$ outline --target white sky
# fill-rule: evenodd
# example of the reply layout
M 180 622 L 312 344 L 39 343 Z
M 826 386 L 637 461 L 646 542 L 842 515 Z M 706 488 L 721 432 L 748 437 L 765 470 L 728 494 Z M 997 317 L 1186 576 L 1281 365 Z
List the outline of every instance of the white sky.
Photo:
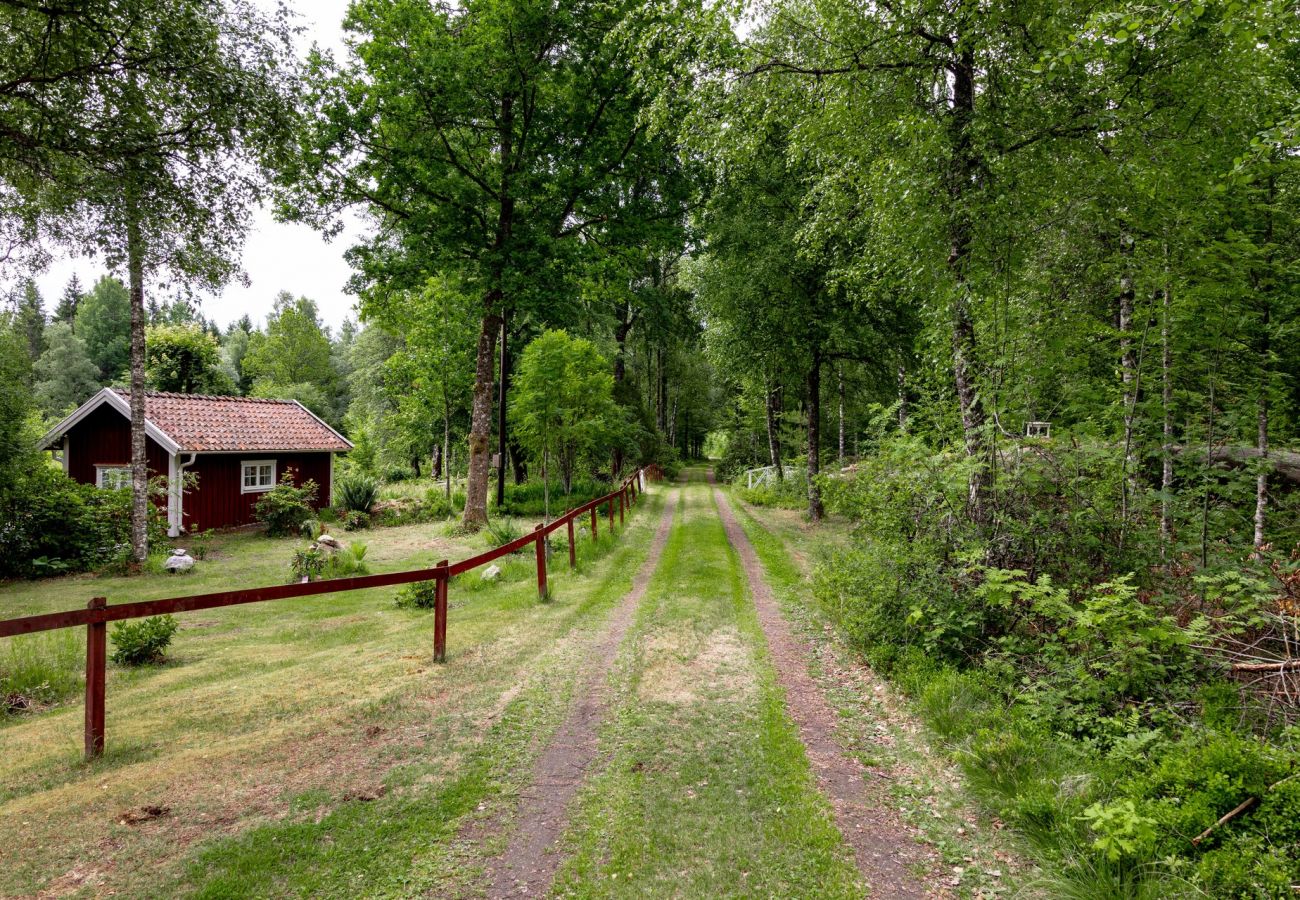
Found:
M 306 225 L 276 222 L 267 208 L 256 211 L 243 253 L 242 266 L 249 278 L 248 286 L 232 283 L 217 295 L 200 294 L 202 313 L 223 327 L 246 313 L 261 325 L 275 295 L 282 290 L 307 296 L 317 302 L 323 321 L 335 329 L 353 310 L 355 298 L 343 292 L 350 270 L 342 255 L 354 241 L 347 230 L 328 244 L 321 235 Z M 303 54 L 313 41 L 334 50 L 337 58 L 344 58 L 341 23 L 350 0 L 286 0 L 297 13 L 304 30 L 301 46 Z M 53 309 L 74 271 L 86 291 L 105 271 L 102 262 L 93 259 L 60 257 L 36 279 L 48 311 Z

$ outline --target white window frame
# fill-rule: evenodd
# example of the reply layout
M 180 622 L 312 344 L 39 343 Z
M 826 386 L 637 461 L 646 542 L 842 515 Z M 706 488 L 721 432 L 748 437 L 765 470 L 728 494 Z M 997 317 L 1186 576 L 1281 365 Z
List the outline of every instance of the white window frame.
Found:
M 129 489 L 133 487 L 133 473 L 131 465 L 109 464 L 96 464 L 96 486 L 102 489 Z M 125 473 L 126 484 L 117 484 L 116 488 L 105 484 L 105 474 L 118 472 Z
M 249 459 L 240 461 L 240 475 L 241 493 L 259 493 L 268 491 L 275 487 L 277 482 L 277 461 L 273 459 Z M 247 470 L 251 467 L 257 467 L 257 484 L 253 486 L 247 485 Z M 271 470 L 269 483 L 262 483 L 261 467 L 269 466 Z

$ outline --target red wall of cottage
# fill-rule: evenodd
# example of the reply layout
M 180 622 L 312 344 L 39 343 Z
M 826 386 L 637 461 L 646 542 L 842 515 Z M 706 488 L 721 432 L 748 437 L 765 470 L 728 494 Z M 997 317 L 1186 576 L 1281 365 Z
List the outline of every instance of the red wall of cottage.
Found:
M 129 466 L 131 461 L 129 420 L 105 404 L 97 408 L 69 431 L 68 473 L 75 481 L 94 485 L 97 480 L 96 465 Z M 146 437 L 146 450 L 150 476 L 168 475 L 168 453 L 152 439 Z
M 330 453 L 299 453 L 293 454 L 255 452 L 251 453 L 198 454 L 186 471 L 198 476 L 197 485 L 185 495 L 183 506 L 185 528 L 223 528 L 254 523 L 253 507 L 260 493 L 241 493 L 241 461 L 275 459 L 277 480 L 289 469 L 294 471 L 297 485 L 311 478 L 319 485 L 317 508 L 328 505 L 331 494 L 330 471 Z M 97 408 L 68 432 L 68 473 L 76 482 L 96 484 L 96 465 L 130 465 L 130 439 L 129 420 L 107 405 Z M 169 460 L 167 452 L 151 438 L 147 438 L 147 457 L 151 476 L 168 476 Z M 181 462 L 189 458 L 182 453 Z
M 276 476 L 279 481 L 287 470 L 294 470 L 296 484 L 300 485 L 310 478 L 318 484 L 317 507 L 329 505 L 330 489 L 330 453 L 283 454 L 261 453 L 227 453 L 223 454 L 199 454 L 187 471 L 198 476 L 197 486 L 185 495 L 183 507 L 185 528 L 190 529 L 218 528 L 250 524 L 254 522 L 254 506 L 261 493 L 241 493 L 242 482 L 241 461 L 274 459 L 277 463 Z

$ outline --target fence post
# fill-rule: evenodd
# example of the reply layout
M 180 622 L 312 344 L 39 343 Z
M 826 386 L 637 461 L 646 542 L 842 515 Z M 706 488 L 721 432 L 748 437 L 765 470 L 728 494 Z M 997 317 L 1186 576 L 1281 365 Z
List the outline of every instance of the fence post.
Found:
M 107 654 L 106 649 L 106 622 L 94 622 L 87 625 L 85 728 L 85 759 L 90 760 L 103 754 L 105 742 L 105 691 Z M 104 609 L 107 604 L 105 597 L 96 597 L 89 601 L 88 609 L 95 610 Z
M 625 488 L 619 492 L 618 498 L 619 496 L 619 523 L 621 527 L 624 523 L 625 495 L 626 491 Z
M 545 536 L 542 532 L 543 524 L 538 524 L 534 530 L 536 535 L 535 542 L 539 599 L 545 600 L 547 591 L 547 574 L 546 569 Z
M 608 502 L 608 507 L 609 527 L 612 535 L 614 531 L 614 508 L 615 504 L 612 495 Z
M 446 636 L 448 612 L 448 593 L 449 583 L 448 560 L 441 560 L 436 567 L 437 571 L 435 575 L 435 624 L 434 647 L 434 661 L 438 663 L 446 662 Z
M 597 541 L 598 517 L 597 509 L 594 505 L 590 510 L 591 520 L 591 530 L 593 541 Z
M 576 567 L 575 527 L 573 518 L 571 515 L 567 521 L 567 531 L 569 554 L 569 560 L 571 569 Z

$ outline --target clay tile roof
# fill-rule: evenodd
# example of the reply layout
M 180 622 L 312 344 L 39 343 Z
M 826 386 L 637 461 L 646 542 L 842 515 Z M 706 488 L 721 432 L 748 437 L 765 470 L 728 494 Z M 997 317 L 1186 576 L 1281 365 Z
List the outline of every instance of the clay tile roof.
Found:
M 191 395 L 166 392 L 146 392 L 146 419 L 175 441 L 183 451 L 345 451 L 353 448 L 349 442 L 296 401 L 228 396 Z M 117 393 L 129 401 L 130 393 L 119 389 Z

